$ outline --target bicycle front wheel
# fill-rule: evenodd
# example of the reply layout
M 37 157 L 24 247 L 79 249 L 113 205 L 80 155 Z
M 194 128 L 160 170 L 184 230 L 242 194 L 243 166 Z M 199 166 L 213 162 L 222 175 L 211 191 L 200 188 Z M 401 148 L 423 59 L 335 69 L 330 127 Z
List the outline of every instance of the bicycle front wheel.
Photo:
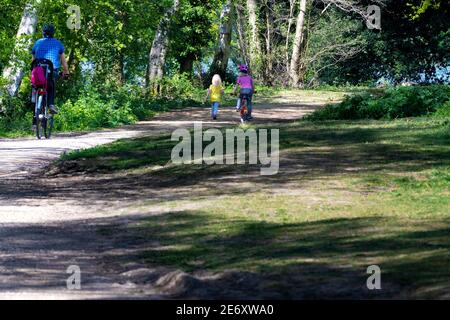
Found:
M 51 139 L 53 129 L 54 121 L 54 120 L 52 115 L 49 115 L 47 119 L 46 117 L 46 125 L 44 129 L 44 131 L 46 139 Z

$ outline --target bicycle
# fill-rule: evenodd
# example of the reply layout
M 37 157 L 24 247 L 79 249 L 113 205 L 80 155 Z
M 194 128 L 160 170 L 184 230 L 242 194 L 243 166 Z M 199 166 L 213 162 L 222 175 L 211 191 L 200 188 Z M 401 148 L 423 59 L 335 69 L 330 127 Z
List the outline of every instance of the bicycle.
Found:
M 248 106 L 248 96 L 244 94 L 243 94 L 241 95 L 240 96 L 241 102 L 240 113 L 241 119 L 241 123 L 245 124 L 246 122 L 250 121 L 249 117 Z
M 240 109 L 236 110 L 239 112 L 240 112 L 241 119 L 241 123 L 244 124 L 251 121 L 251 116 L 249 113 L 248 107 L 248 103 L 249 99 L 250 99 L 248 94 L 242 94 L 242 92 L 239 96 L 240 101 L 241 101 L 240 105 Z M 255 93 L 256 95 L 256 90 Z
M 53 81 L 53 64 L 50 60 L 44 59 L 35 59 L 32 64 L 32 70 L 36 67 L 41 67 L 44 69 L 45 77 L 45 84 L 41 84 L 37 86 L 33 84 L 32 87 L 32 96 L 31 100 L 34 105 L 34 119 L 36 135 L 39 140 L 45 136 L 46 139 L 50 139 L 51 137 L 54 125 L 54 119 L 47 105 L 47 99 L 48 95 L 47 88 L 48 81 Z

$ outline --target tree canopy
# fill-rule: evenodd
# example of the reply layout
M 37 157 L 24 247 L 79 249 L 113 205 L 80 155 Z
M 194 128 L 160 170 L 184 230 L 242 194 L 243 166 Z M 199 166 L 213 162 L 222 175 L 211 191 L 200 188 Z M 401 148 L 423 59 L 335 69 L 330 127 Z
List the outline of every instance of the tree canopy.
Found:
M 285 0 L 281 1 L 263 0 L 180 0 L 176 12 L 169 11 L 174 2 L 170 0 L 154 1 L 120 0 L 86 1 L 74 1 L 72 5 L 78 6 L 81 14 L 80 29 L 67 27 L 71 15 L 68 4 L 62 0 L 45 1 L 15 1 L 1 0 L 0 39 L 3 45 L 0 49 L 0 67 L 3 71 L 11 61 L 17 39 L 16 35 L 26 4 L 34 3 L 38 13 L 37 30 L 45 23 L 53 23 L 56 27 L 56 37 L 64 42 L 73 80 L 84 85 L 88 82 L 94 84 L 120 86 L 128 84 L 144 87 L 153 48 L 158 44 L 162 53 L 158 57 L 163 73 L 168 76 L 182 74 L 195 81 L 208 82 L 221 44 L 224 25 L 221 16 L 224 6 L 229 4 L 230 41 L 226 44 L 228 69 L 219 72 L 231 82 L 236 73 L 234 66 L 240 63 L 249 63 L 254 76 L 262 85 L 313 86 L 318 84 L 369 83 L 384 77 L 394 82 L 407 81 L 441 81 L 441 70 L 449 65 L 450 22 L 448 2 L 435 0 L 379 0 L 375 1 L 333 0 Z M 367 28 L 365 10 L 373 2 L 381 7 L 381 30 Z M 29 60 L 31 55 L 27 52 L 13 58 Z M 168 22 L 161 34 L 161 22 L 168 13 Z M 158 32 L 165 38 L 161 44 L 154 43 Z M 35 32 L 33 41 L 41 37 L 40 32 Z M 293 74 L 296 82 L 289 81 Z

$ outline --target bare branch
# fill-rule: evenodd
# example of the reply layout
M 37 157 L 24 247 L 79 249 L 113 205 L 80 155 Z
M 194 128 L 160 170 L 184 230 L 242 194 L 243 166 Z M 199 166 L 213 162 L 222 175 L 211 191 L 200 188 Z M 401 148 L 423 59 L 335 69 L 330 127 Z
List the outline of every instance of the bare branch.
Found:
M 325 4 L 326 6 L 325 10 L 322 13 L 326 11 L 330 5 L 333 5 L 344 12 L 353 13 L 360 15 L 363 19 L 367 21 L 369 19 L 369 15 L 367 11 L 367 6 L 363 5 L 360 0 L 319 0 Z M 372 5 L 378 5 L 382 7 L 386 5 L 387 0 L 372 0 Z

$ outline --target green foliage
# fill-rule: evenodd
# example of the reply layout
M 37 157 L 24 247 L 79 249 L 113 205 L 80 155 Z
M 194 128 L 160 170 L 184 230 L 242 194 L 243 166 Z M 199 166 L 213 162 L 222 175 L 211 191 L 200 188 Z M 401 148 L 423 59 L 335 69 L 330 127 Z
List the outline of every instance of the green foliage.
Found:
M 79 87 L 75 90 L 67 92 L 56 100 L 60 113 L 55 118 L 55 130 L 60 131 L 87 131 L 102 128 L 110 128 L 125 124 L 130 124 L 140 120 L 149 119 L 157 113 L 190 106 L 202 106 L 201 98 L 205 95 L 203 90 L 197 89 L 188 81 L 186 76 L 177 75 L 171 78 L 165 79 L 163 88 L 164 96 L 150 97 L 139 86 L 127 85 L 119 88 L 111 85 Z M 3 111 L 0 115 L 0 136 L 13 136 L 31 134 L 32 107 L 28 101 L 29 96 L 25 94 L 17 98 L 11 98 L 6 94 L 1 96 Z
M 191 99 L 191 100 L 195 98 L 199 91 L 198 86 L 196 87 L 194 83 L 187 74 L 176 74 L 171 77 L 165 77 L 161 83 L 162 87 L 162 95 L 167 98 L 172 99 L 181 99 L 179 98 Z
M 344 15 L 339 9 L 328 9 L 325 14 L 319 14 L 315 9 L 312 13 L 308 34 L 303 57 L 304 73 L 304 82 L 307 84 L 314 84 L 319 82 L 332 83 L 336 79 L 329 75 L 330 71 L 333 75 L 334 66 L 339 65 L 340 62 L 348 60 L 361 53 L 368 44 L 368 39 L 365 35 L 365 29 L 362 23 L 348 15 Z M 346 77 L 344 76 L 337 82 L 342 85 Z M 340 75 L 339 69 L 338 74 Z
M 433 116 L 437 118 L 450 118 L 450 101 L 444 104 L 444 105 L 437 109 L 437 110 Z
M 395 87 L 389 88 L 383 91 L 376 91 L 360 93 L 351 96 L 347 96 L 341 104 L 329 105 L 323 109 L 319 110 L 307 117 L 308 120 L 340 120 L 363 119 L 390 119 L 421 116 L 431 114 L 437 111 L 441 114 L 445 114 L 446 106 L 449 102 L 450 98 L 450 86 L 433 85 L 435 86 L 413 87 Z
M 168 76 L 162 80 L 160 94 L 156 97 L 148 96 L 143 86 L 148 60 L 148 55 L 155 32 L 166 9 L 172 5 L 172 0 L 165 0 L 157 2 L 106 0 L 92 2 L 74 1 L 69 4 L 79 6 L 81 10 L 81 30 L 70 30 L 66 24 L 69 15 L 67 11 L 68 5 L 64 0 L 41 1 L 38 10 L 38 25 L 33 40 L 38 40 L 42 36 L 40 31 L 44 23 L 53 23 L 56 28 L 55 36 L 64 43 L 72 77 L 69 81 L 59 81 L 57 87 L 57 97 L 56 102 L 61 112 L 55 122 L 58 131 L 87 130 L 103 127 L 111 127 L 149 118 L 159 112 L 181 107 L 199 105 L 200 90 L 195 87 L 200 86 L 191 80 L 192 72 L 180 76 L 180 66 L 190 59 L 194 61 L 201 59 L 205 47 L 212 46 L 216 34 L 212 32 L 215 21 L 216 7 L 220 8 L 221 0 L 211 0 L 206 2 L 181 0 L 181 10 L 174 20 L 175 27 L 170 35 L 171 40 L 168 55 L 168 62 L 174 61 L 173 67 L 168 63 L 166 67 Z M 30 132 L 31 124 L 30 116 L 32 109 L 28 103 L 31 90 L 29 79 L 25 78 L 22 83 L 19 97 L 13 99 L 0 91 L 0 135 L 16 135 Z M 0 14 L 0 40 L 2 44 L 0 51 L 0 68 L 3 69 L 9 61 L 14 43 L 14 40 L 26 0 L 16 1 L 0 0 L 2 10 Z M 20 52 L 20 60 L 31 61 L 30 52 Z M 4 91 L 4 83 L 0 81 L 0 90 Z
M 72 130 L 85 130 L 106 127 L 112 127 L 120 125 L 133 123 L 136 119 L 131 110 L 129 103 L 119 105 L 116 99 L 104 100 L 97 91 L 88 89 L 81 93 L 79 99 L 74 102 L 70 100 L 66 101 L 61 107 L 60 114 L 57 119 L 56 124 L 56 129 L 65 131 Z
M 181 1 L 180 9 L 174 18 L 173 27 L 171 30 L 170 39 L 169 57 L 173 57 L 177 61 L 176 72 L 185 73 L 192 75 L 193 67 L 195 61 L 200 61 L 209 48 L 214 47 L 216 38 L 215 21 L 217 18 L 216 8 L 220 8 L 221 0 L 191 0 L 187 1 Z
M 32 120 L 32 113 L 26 113 L 25 115 L 13 117 L 0 117 L 0 137 L 18 137 L 26 135 L 30 133 L 30 131 Z
M 431 8 L 435 9 L 439 9 L 441 4 L 441 0 L 420 0 L 420 4 L 418 5 L 415 4 L 419 1 L 417 0 L 411 2 L 413 3 L 409 3 L 407 4 L 413 8 L 414 13 L 410 14 L 412 19 L 417 19 L 428 10 L 432 9 Z
M 338 63 L 322 75 L 322 80 L 331 83 L 342 83 L 348 81 L 354 85 L 362 81 L 372 81 L 384 77 L 395 83 L 400 83 L 406 80 L 418 82 L 441 81 L 437 67 L 448 65 L 450 51 L 448 47 L 450 40 L 450 21 L 448 17 L 450 13 L 450 3 L 446 1 L 441 3 L 439 10 L 426 10 L 421 14 L 419 19 L 411 20 L 411 8 L 409 4 L 413 3 L 418 6 L 422 5 L 422 0 L 396 0 L 387 2 L 381 13 L 381 31 L 371 30 L 364 27 L 358 32 L 358 36 L 365 39 L 364 45 L 360 47 L 360 52 L 352 58 Z
M 200 87 L 210 84 L 213 70 L 206 72 L 217 48 L 220 14 L 224 0 L 181 0 L 179 12 L 172 17 L 173 26 L 169 33 L 169 43 L 165 68 L 166 75 L 161 82 L 157 97 L 149 96 L 144 87 L 149 51 L 162 16 L 172 4 L 172 0 L 143 2 L 136 0 L 73 1 L 69 4 L 80 6 L 81 12 L 81 30 L 72 30 L 67 27 L 68 3 L 62 0 L 40 1 L 38 8 L 38 25 L 33 40 L 40 38 L 43 23 L 53 23 L 56 27 L 56 37 L 64 42 L 72 78 L 68 81 L 58 83 L 57 102 L 62 112 L 57 123 L 57 130 L 88 130 L 104 126 L 109 127 L 148 118 L 159 112 L 188 105 L 199 105 L 204 93 Z M 422 73 L 427 80 L 435 79 L 436 67 L 445 66 L 449 59 L 450 27 L 447 2 L 441 1 L 400 0 L 388 2 L 382 13 L 382 32 L 368 30 L 358 17 L 331 6 L 326 9 L 320 1 L 311 1 L 307 11 L 302 58 L 301 77 L 307 85 L 324 85 L 360 84 L 369 85 L 381 76 L 396 82 L 416 78 Z M 288 15 L 291 7 L 289 1 L 276 1 L 270 6 L 259 3 L 257 10 L 260 41 L 264 44 L 257 60 L 251 62 L 255 78 L 261 80 L 263 85 L 287 85 L 286 75 L 292 44 L 298 7 L 292 13 L 294 18 L 290 30 L 290 40 L 286 43 Z M 328 108 L 322 112 L 331 113 L 324 118 L 384 118 L 426 114 L 437 109 L 432 97 L 422 96 L 420 91 L 415 102 L 413 94 L 387 95 L 382 102 L 363 96 L 345 102 L 346 108 Z M 29 79 L 25 78 L 17 98 L 10 98 L 4 92 L 4 82 L 0 81 L 0 134 L 15 134 L 29 129 L 30 111 L 29 100 L 30 90 Z M 26 1 L 0 0 L 0 71 L 10 62 L 16 35 Z M 234 64 L 244 61 L 235 25 L 233 31 L 229 72 L 223 78 L 225 85 L 235 82 Z M 32 56 L 25 50 L 19 50 L 15 64 L 23 62 L 27 65 Z M 417 9 L 423 8 L 418 19 L 411 19 L 411 5 Z M 251 36 L 249 27 L 245 22 L 243 27 L 248 47 Z M 277 23 L 271 36 L 267 34 L 271 29 L 267 23 L 272 20 Z M 437 114 L 447 114 L 443 107 Z M 439 9 L 432 5 L 439 3 Z M 271 61 L 273 68 L 267 68 Z M 272 43 L 265 43 L 271 38 Z
M 20 92 L 18 97 L 11 97 L 7 92 L 5 86 L 5 80 L 0 77 L 0 136 L 4 136 L 13 137 L 18 135 L 22 135 L 31 127 L 31 114 L 26 113 L 31 109 L 29 104 L 24 102 L 27 100 L 24 93 Z
M 0 44 L 1 42 L 0 51 L 0 72 L 8 64 L 13 48 L 14 44 L 14 40 L 17 32 L 16 26 L 18 26 L 20 22 L 21 16 L 23 12 L 25 1 L 23 0 L 14 1 L 4 0 L 0 0 Z

